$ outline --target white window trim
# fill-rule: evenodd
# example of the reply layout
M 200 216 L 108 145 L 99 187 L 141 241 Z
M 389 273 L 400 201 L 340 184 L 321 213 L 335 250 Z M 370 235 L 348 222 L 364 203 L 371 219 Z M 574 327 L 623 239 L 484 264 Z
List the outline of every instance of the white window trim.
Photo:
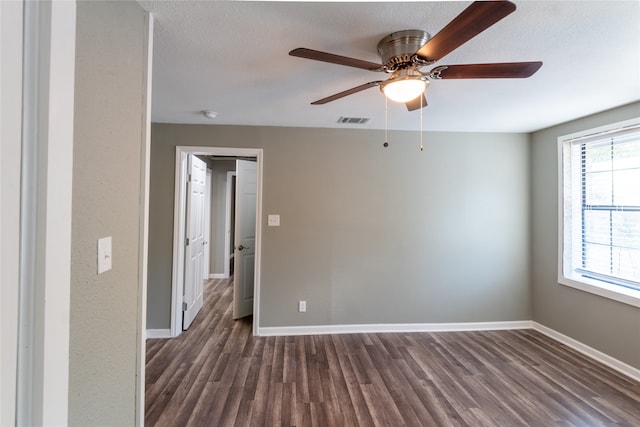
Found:
M 600 133 L 635 125 L 640 125 L 640 117 L 631 119 L 586 130 L 558 137 L 558 232 L 558 283 L 567 286 L 640 308 L 640 290 L 633 289 L 583 277 L 579 281 L 564 276 L 564 188 L 565 184 L 564 179 L 564 146 L 566 141 L 593 134 Z

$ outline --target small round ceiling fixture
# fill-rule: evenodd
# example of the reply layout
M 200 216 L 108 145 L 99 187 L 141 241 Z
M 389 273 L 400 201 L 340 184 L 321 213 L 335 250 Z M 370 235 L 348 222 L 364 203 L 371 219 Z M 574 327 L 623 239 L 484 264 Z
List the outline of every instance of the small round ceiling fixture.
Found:
M 215 111 L 207 110 L 203 110 L 202 112 L 203 116 L 209 119 L 214 119 L 217 117 L 217 113 Z

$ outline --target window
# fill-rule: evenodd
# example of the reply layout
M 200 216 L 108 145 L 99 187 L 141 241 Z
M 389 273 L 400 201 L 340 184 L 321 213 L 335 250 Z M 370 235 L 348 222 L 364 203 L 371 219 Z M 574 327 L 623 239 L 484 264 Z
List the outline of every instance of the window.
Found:
M 635 305 L 640 305 L 640 118 L 559 138 L 560 172 L 560 190 L 559 282 Z

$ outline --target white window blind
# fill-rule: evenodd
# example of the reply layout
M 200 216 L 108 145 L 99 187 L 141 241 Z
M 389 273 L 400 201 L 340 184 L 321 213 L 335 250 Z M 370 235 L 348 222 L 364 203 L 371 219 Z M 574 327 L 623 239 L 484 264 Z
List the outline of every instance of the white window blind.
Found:
M 564 211 L 562 268 L 564 276 L 573 280 L 588 279 L 640 290 L 640 123 L 634 124 L 563 140 L 563 207 Z

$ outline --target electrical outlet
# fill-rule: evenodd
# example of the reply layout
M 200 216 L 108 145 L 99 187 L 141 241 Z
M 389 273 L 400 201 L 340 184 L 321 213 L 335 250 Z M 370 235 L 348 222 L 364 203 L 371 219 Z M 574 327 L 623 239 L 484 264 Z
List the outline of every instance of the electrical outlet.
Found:
M 269 214 L 268 217 L 268 226 L 280 226 L 280 215 L 273 214 Z
M 298 311 L 301 312 L 306 312 L 306 301 L 300 300 L 298 306 Z

